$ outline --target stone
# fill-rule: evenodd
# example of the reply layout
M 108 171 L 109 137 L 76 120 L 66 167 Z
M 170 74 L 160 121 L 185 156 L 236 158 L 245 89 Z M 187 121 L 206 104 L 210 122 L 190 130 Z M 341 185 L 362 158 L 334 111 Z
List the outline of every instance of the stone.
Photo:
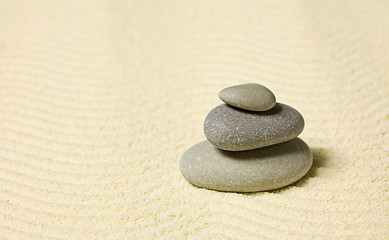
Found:
M 272 190 L 286 186 L 297 181 L 305 175 L 311 167 L 312 163 L 312 154 L 310 149 L 304 141 L 298 138 L 291 140 L 291 141 L 253 150 L 236 152 L 226 151 L 217 148 L 206 141 L 201 142 L 188 149 L 183 155 L 180 161 L 179 166 L 182 175 L 191 183 L 196 186 L 219 191 L 244 192 L 252 192 Z
M 256 111 L 265 111 L 271 109 L 276 103 L 276 99 L 274 94 L 266 87 L 259 84 L 253 83 L 243 84 L 230 87 L 226 88 L 219 92 L 219 98 L 226 103 L 232 106 L 247 110 Z
M 254 112 L 240 109 L 224 104 L 218 106 L 209 112 L 204 122 L 204 133 L 209 142 L 220 149 L 232 151 L 241 151 L 254 149 L 288 141 L 298 136 L 302 131 L 304 127 L 304 120 L 302 116 L 298 111 L 291 107 L 281 103 L 277 103 L 272 109 L 262 112 Z

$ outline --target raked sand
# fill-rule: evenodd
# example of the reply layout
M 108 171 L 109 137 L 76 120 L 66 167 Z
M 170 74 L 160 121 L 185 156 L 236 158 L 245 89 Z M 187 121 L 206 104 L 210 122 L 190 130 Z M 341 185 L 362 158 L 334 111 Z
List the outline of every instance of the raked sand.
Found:
M 1 1 L 0 5 L 0 238 L 11 239 L 288 239 L 389 239 L 389 234 L 389 96 L 389 1 L 172 1 Z M 225 87 L 250 82 L 257 82 L 271 89 L 279 101 L 294 107 L 305 117 L 305 128 L 300 137 L 311 147 L 313 154 L 313 167 L 303 179 L 292 185 L 276 191 L 251 194 L 224 193 L 197 188 L 191 185 L 181 176 L 178 166 L 179 159 L 187 148 L 205 139 L 202 126 L 206 114 L 221 102 L 216 95 Z

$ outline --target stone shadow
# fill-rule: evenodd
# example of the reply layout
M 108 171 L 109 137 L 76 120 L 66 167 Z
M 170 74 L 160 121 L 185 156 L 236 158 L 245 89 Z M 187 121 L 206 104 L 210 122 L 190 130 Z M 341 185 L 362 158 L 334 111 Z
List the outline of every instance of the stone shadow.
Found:
M 328 154 L 327 154 L 325 149 L 321 148 L 311 148 L 311 149 L 313 156 L 313 161 L 312 165 L 310 169 L 305 176 L 296 182 L 292 184 L 279 189 L 270 191 L 270 192 L 275 193 L 280 193 L 284 191 L 286 191 L 290 188 L 295 187 L 303 187 L 307 184 L 310 179 L 315 177 L 319 177 L 319 173 L 318 170 L 319 168 L 324 166 L 326 161 L 328 160 Z
M 289 189 L 293 187 L 303 187 L 307 184 L 310 179 L 315 177 L 319 177 L 319 174 L 318 169 L 321 167 L 325 166 L 325 164 L 328 159 L 328 154 L 327 154 L 325 149 L 321 148 L 311 148 L 311 149 L 313 156 L 313 161 L 312 165 L 310 169 L 307 173 L 306 175 L 296 182 L 287 186 L 278 189 L 267 191 L 263 191 L 265 192 L 278 194 L 288 190 Z M 240 193 L 242 194 L 249 195 L 253 195 L 263 193 L 261 192 L 255 192 L 253 193 Z

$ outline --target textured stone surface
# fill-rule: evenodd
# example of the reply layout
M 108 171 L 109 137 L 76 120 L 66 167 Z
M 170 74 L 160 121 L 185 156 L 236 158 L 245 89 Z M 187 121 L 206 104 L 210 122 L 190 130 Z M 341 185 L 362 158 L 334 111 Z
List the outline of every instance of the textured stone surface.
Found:
M 216 148 L 207 141 L 200 142 L 189 149 L 183 154 L 179 165 L 182 175 L 191 183 L 197 186 L 220 191 L 249 192 L 262 191 L 276 189 L 290 184 L 298 180 L 306 174 L 312 165 L 312 154 L 307 144 L 298 137 L 290 141 L 254 150 L 234 152 L 221 150 Z
M 281 103 L 277 103 L 272 109 L 264 112 L 254 112 L 240 109 L 224 104 L 218 106 L 209 112 L 204 123 L 204 131 L 205 135 L 210 142 L 217 147 L 225 150 L 238 151 L 249 150 L 283 142 L 290 140 L 298 136 L 302 131 L 304 127 L 304 120 L 300 113 L 291 107 Z
M 276 103 L 276 99 L 273 93 L 267 88 L 259 84 L 253 83 L 238 85 L 226 88 L 219 92 L 219 98 L 228 104 L 242 109 L 254 111 L 265 111 L 271 109 Z

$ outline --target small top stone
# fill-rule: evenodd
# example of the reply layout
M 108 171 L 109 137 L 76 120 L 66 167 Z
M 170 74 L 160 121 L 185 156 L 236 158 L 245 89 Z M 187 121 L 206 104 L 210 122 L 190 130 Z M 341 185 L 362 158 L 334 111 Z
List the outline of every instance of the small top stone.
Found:
M 219 92 L 219 98 L 226 103 L 232 106 L 243 109 L 253 111 L 266 111 L 272 108 L 276 103 L 276 99 L 274 94 L 266 87 L 259 84 L 253 83 L 247 83 L 249 84 L 244 84 L 233 86 L 226 88 Z

